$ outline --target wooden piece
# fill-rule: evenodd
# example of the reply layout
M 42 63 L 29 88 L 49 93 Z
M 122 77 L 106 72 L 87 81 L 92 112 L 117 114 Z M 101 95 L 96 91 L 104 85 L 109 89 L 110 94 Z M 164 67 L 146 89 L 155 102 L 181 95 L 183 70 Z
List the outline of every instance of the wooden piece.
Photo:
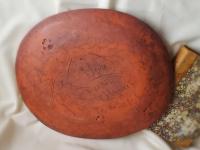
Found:
M 182 139 L 178 139 L 174 142 L 175 146 L 182 148 L 185 148 L 191 146 L 193 142 L 193 139 L 191 138 L 186 138 Z
M 49 127 L 65 134 L 75 136 L 86 138 L 114 138 L 124 136 L 138 131 L 148 127 L 165 112 L 170 102 L 173 89 L 173 72 L 168 53 L 159 36 L 148 26 L 134 17 L 129 15 L 111 10 L 93 9 L 86 9 L 84 10 L 76 10 L 62 13 L 48 18 L 36 25 L 26 36 L 21 43 L 17 57 L 16 70 L 18 85 L 25 103 L 38 119 Z
M 181 47 L 176 57 L 175 62 L 175 71 L 176 79 L 176 83 L 178 83 L 183 76 L 184 78 L 184 76 L 191 67 L 193 63 L 194 63 L 198 56 L 198 54 L 187 47 L 186 46 L 182 46 L 184 47 Z

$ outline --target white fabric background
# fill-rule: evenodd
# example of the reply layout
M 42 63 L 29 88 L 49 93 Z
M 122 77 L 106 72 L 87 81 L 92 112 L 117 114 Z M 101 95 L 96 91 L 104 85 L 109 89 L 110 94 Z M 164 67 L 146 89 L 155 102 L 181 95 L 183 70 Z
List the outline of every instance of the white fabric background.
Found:
M 61 11 L 82 8 L 94 7 L 103 8 L 110 8 L 133 14 L 147 23 L 151 26 L 162 36 L 166 43 L 171 54 L 175 54 L 180 44 L 186 43 L 191 47 L 200 51 L 200 0 L 114 0 L 33 0 L 0 0 L 0 150 L 67 150 L 123 150 L 170 150 L 170 147 L 160 138 L 150 131 L 146 130 L 137 133 L 123 138 L 107 140 L 93 140 L 76 138 L 63 135 L 48 128 L 38 121 L 29 111 L 22 101 L 16 85 L 15 72 L 15 58 L 19 44 L 26 32 L 35 24 L 43 18 Z M 200 140 L 196 142 L 196 147 L 190 148 L 190 150 L 196 150 L 200 149 Z

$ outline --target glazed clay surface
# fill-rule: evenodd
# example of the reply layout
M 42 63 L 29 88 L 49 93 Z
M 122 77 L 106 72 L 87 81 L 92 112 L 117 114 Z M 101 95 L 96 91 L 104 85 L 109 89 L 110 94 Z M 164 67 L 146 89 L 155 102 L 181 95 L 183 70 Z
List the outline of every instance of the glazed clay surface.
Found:
M 165 112 L 170 101 L 173 88 L 173 74 L 167 50 L 158 36 L 152 29 L 145 24 L 134 17 L 126 14 L 110 10 L 92 9 L 87 9 L 83 10 L 76 10 L 62 13 L 48 18 L 36 25 L 25 37 L 20 45 L 16 63 L 16 72 L 18 85 L 24 101 L 32 113 L 42 122 L 49 127 L 64 134 L 74 136 L 86 138 L 113 138 L 127 135 L 148 127 Z

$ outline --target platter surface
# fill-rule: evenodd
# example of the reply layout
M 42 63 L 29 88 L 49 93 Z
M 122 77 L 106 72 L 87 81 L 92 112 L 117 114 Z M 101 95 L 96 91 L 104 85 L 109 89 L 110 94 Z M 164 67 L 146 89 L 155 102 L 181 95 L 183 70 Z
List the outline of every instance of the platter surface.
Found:
M 16 62 L 16 73 L 19 90 L 25 103 L 32 113 L 43 123 L 47 126 L 55 130 L 68 135 L 85 138 L 114 138 L 124 136 L 138 131 L 148 127 L 162 115 L 166 110 L 171 101 L 171 97 L 173 90 L 173 71 L 168 53 L 160 37 L 146 24 L 134 17 L 117 11 L 100 9 L 83 9 L 65 12 L 52 16 L 42 21 L 33 28 L 25 37 L 21 43 L 19 49 Z

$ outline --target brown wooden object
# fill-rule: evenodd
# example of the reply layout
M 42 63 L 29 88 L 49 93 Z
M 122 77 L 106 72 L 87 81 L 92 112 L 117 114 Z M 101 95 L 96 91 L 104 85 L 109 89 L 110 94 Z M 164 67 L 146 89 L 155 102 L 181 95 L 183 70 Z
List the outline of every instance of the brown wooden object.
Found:
M 148 127 L 166 111 L 167 107 L 171 100 L 171 96 L 173 89 L 173 69 L 166 49 L 158 35 L 146 24 L 132 16 L 111 10 L 95 9 L 84 9 L 65 12 L 48 18 L 36 25 L 26 36 L 23 40 L 20 46 L 17 58 L 16 67 L 17 81 L 24 101 L 28 107 L 39 120 L 49 127 L 65 134 L 75 136 L 87 138 L 112 138 L 124 136 L 138 131 Z

